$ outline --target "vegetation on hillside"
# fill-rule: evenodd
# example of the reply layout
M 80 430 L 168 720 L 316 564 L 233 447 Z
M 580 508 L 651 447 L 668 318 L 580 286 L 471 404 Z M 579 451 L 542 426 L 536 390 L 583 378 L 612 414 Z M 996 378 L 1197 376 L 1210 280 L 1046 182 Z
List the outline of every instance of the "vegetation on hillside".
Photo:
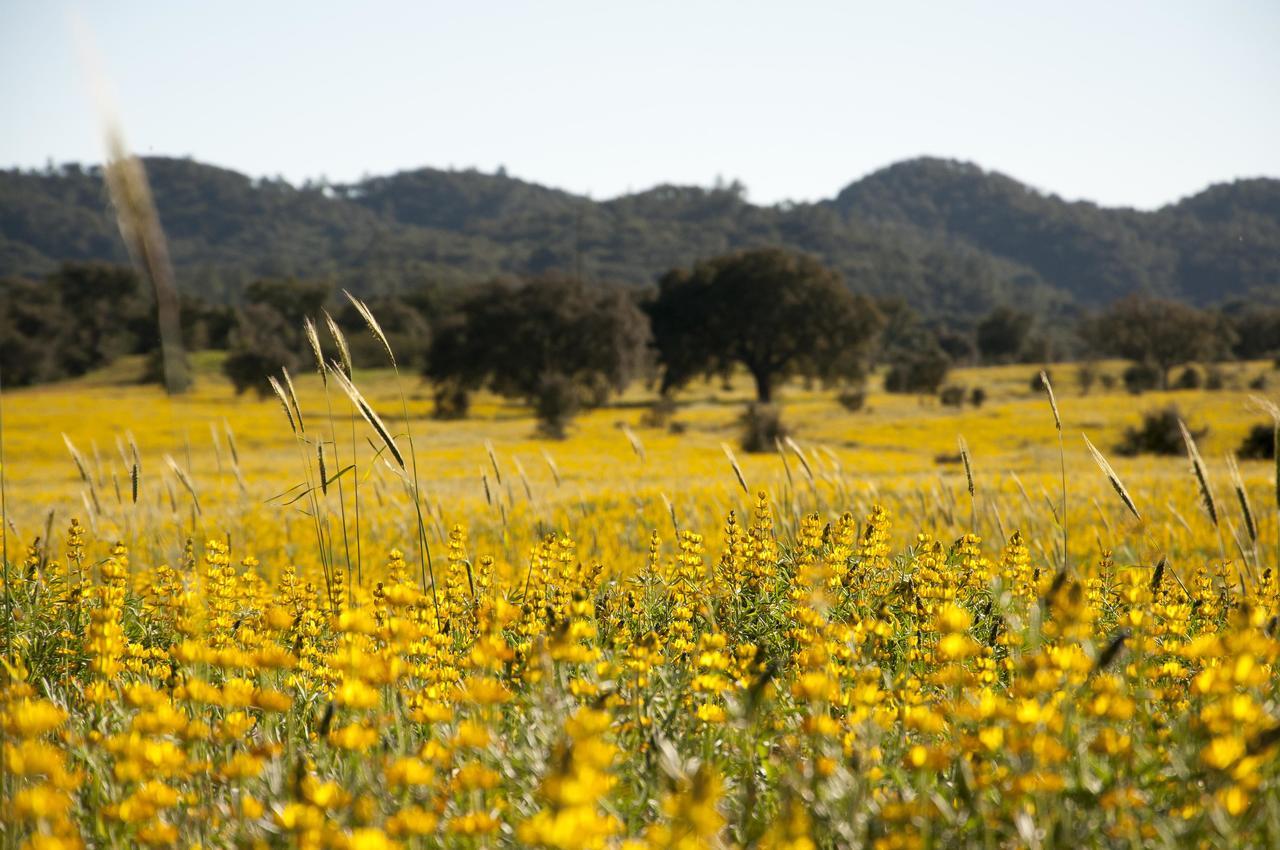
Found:
M 1093 307 L 1132 293 L 1182 299 L 1202 306 L 1233 298 L 1274 298 L 1280 278 L 1280 183 L 1262 178 L 1218 186 L 1153 213 L 1108 209 L 1044 195 L 1005 176 L 962 163 L 927 158 L 900 163 L 853 183 L 829 201 L 764 207 L 751 205 L 738 185 L 706 189 L 666 186 L 606 201 L 595 201 L 500 175 L 423 169 L 344 185 L 310 184 L 298 187 L 179 159 L 145 159 L 160 216 L 170 240 L 179 287 L 213 301 L 237 301 L 248 282 L 263 277 L 318 278 L 367 298 L 413 290 L 425 284 L 474 283 L 502 275 L 526 276 L 555 273 L 629 285 L 649 285 L 665 272 L 738 249 L 775 245 L 812 254 L 840 273 L 851 290 L 871 296 L 899 295 L 916 303 L 926 316 L 971 324 L 999 305 L 1011 304 L 1042 317 Z M 64 261 L 125 260 L 98 169 L 69 164 L 42 172 L 0 171 L 0 275 L 40 277 Z

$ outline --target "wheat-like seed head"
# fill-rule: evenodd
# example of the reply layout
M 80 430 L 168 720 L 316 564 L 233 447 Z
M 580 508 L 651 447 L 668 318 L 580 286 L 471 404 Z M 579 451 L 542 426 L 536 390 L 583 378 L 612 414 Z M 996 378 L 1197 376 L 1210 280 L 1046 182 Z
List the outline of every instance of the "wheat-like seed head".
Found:
M 366 421 L 377 434 L 402 470 L 406 469 L 405 461 L 392 435 L 376 412 L 346 375 L 341 371 L 341 367 L 336 363 L 331 365 L 330 369 L 335 381 L 344 392 Z
M 556 463 L 546 449 L 541 449 L 542 457 L 552 473 L 557 488 L 561 487 L 561 477 L 560 472 Z
M 355 307 L 376 339 L 382 343 L 390 359 L 392 366 L 396 366 L 395 356 L 384 332 L 368 307 L 363 301 L 355 297 L 348 291 L 344 289 L 344 294 Z
M 1247 531 L 1252 542 L 1256 545 L 1258 535 L 1254 516 L 1249 497 L 1234 456 L 1229 452 L 1226 457 L 1237 498 L 1240 504 Z
M 269 376 L 268 381 L 271 388 L 279 400 L 289 422 L 292 433 L 296 436 L 298 431 L 286 393 L 278 380 L 273 376 Z
M 1062 430 L 1061 419 L 1055 396 L 1050 379 L 1046 371 L 1042 370 L 1040 373 L 1041 380 L 1047 392 L 1057 431 L 1061 434 Z
M 290 376 L 286 368 L 282 368 L 282 372 L 290 401 L 297 420 L 299 431 L 305 436 L 305 427 L 296 392 Z
M 165 455 L 165 461 L 180 482 L 191 496 L 195 510 L 198 515 L 202 513 L 196 489 L 193 482 L 187 474 L 176 462 L 170 455 Z
M 721 446 L 722 450 L 728 459 L 740 485 L 745 493 L 750 496 L 750 489 L 747 484 L 739 464 L 730 446 L 722 441 Z
M 797 443 L 789 436 L 784 438 L 785 444 L 789 447 L 799 460 L 805 472 L 809 482 L 813 483 L 814 479 L 814 475 L 811 467 L 805 455 Z
M 1214 526 L 1218 526 L 1218 512 L 1216 502 L 1209 484 L 1206 470 L 1192 434 L 1180 418 L 1178 423 L 1187 451 L 1193 472 L 1198 482 L 1205 507 Z
M 324 359 L 315 325 L 310 317 L 304 318 L 304 331 L 313 353 L 317 369 L 322 379 L 322 381 L 327 387 L 327 372 Z
M 1116 492 L 1129 510 L 1139 522 L 1143 521 L 1134 501 L 1118 476 L 1108 461 L 1092 443 L 1087 436 L 1082 434 L 1083 439 L 1093 457 L 1108 479 Z
M 485 439 L 484 444 L 485 449 L 495 474 L 496 481 L 498 486 L 502 486 L 503 482 L 500 468 L 492 442 L 488 439 Z
M 324 316 L 328 330 L 337 347 L 341 364 L 349 378 L 353 371 L 353 365 L 350 350 L 344 334 L 333 318 L 327 311 L 323 311 Z
M 629 425 L 623 423 L 622 428 L 623 432 L 636 456 L 643 464 L 646 460 L 645 449 L 638 436 L 632 430 Z
M 967 443 L 962 435 L 958 435 L 958 445 L 966 476 L 968 492 L 972 499 L 975 494 L 975 489 L 970 457 L 969 451 Z

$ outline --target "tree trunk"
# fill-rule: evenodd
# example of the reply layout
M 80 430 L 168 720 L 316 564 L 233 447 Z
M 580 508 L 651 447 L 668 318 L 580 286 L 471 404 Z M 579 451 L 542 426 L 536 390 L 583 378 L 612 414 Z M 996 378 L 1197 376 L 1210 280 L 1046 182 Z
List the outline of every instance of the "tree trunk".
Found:
M 755 382 L 758 402 L 765 404 L 772 403 L 773 382 L 771 373 L 766 370 L 760 370 L 753 370 L 752 374 Z

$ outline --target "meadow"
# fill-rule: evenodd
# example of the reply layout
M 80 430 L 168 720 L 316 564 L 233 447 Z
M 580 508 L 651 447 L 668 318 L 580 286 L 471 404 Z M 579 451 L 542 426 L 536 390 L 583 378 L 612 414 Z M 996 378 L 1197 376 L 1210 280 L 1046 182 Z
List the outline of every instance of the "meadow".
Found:
M 1272 420 L 1247 385 L 1271 363 L 1229 364 L 1226 390 L 1131 394 L 1099 387 L 1082 396 L 1073 364 L 1051 366 L 1055 398 L 1034 387 L 1032 365 L 957 370 L 950 381 L 987 391 L 983 406 L 959 408 L 871 389 L 864 411 L 848 412 L 823 388 L 787 385 L 781 399 L 792 437 L 767 454 L 736 448 L 747 380 L 692 385 L 662 418 L 644 387 L 576 418 L 566 440 L 541 440 L 527 408 L 482 395 L 465 421 L 432 420 L 430 387 L 385 369 L 350 375 L 363 415 L 335 374 L 295 375 L 278 398 L 236 397 L 219 374 L 217 355 L 200 354 L 195 390 L 177 398 L 124 380 L 137 363 L 3 398 L 4 501 L 3 846 L 611 847 L 1270 846 L 1280 845 L 1278 491 L 1272 462 L 1227 460 L 1251 426 Z M 1199 474 L 1186 456 L 1119 458 L 1112 448 L 1143 412 L 1175 402 L 1197 436 Z

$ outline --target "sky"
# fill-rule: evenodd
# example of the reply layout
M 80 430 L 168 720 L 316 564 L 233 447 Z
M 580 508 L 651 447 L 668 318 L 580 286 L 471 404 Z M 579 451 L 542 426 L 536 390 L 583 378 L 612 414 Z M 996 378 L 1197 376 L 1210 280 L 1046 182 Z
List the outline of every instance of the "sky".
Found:
M 1218 182 L 1248 176 L 1280 176 L 1280 1 L 1254 2 L 932 2 L 590 2 L 237 2 L 0 0 L 0 167 L 102 161 L 102 88 L 132 149 L 139 154 L 186 156 L 254 175 L 342 182 L 419 167 L 480 168 L 603 199 L 665 183 L 711 185 L 717 178 L 741 180 L 755 203 L 817 200 L 892 162 L 926 154 L 971 161 L 1064 197 L 1152 209 Z

